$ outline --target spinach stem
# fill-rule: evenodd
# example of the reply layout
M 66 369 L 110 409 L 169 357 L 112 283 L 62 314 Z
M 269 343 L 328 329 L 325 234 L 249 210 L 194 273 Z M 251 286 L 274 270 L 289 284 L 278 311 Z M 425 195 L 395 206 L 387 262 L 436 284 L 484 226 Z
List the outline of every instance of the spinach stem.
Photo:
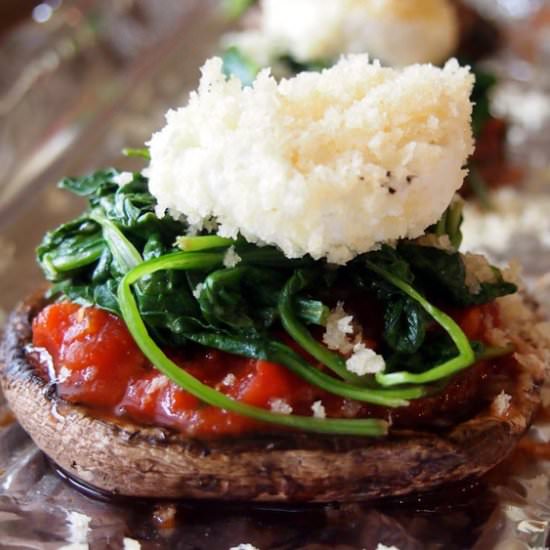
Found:
M 372 262 L 367 260 L 366 265 L 373 271 L 387 280 L 421 305 L 424 310 L 442 326 L 452 339 L 458 350 L 459 354 L 455 357 L 422 373 L 413 373 L 404 371 L 389 373 L 377 373 L 375 377 L 377 382 L 383 386 L 391 386 L 401 384 L 423 384 L 433 382 L 452 375 L 472 365 L 476 359 L 475 354 L 467 337 L 453 319 L 427 301 L 424 297 L 408 284 L 391 273 L 381 268 Z
M 304 289 L 308 284 L 306 271 L 297 270 L 284 287 L 279 297 L 278 306 L 280 317 L 284 328 L 291 337 L 307 352 L 313 357 L 343 379 L 350 382 L 357 382 L 360 378 L 347 370 L 344 359 L 336 354 L 330 351 L 314 339 L 305 325 L 301 323 L 294 311 L 293 304 L 293 298 L 296 293 Z
M 235 241 L 231 239 L 220 237 L 216 235 L 206 235 L 204 236 L 181 236 L 176 239 L 175 245 L 183 251 L 189 252 L 194 251 L 206 250 L 215 248 L 228 247 L 235 243 Z
M 103 232 L 103 236 L 108 246 L 122 273 L 125 273 L 137 266 L 142 262 L 142 258 L 140 254 L 130 241 L 124 235 L 116 225 L 105 216 L 99 212 L 96 211 L 91 213 L 90 218 L 101 226 Z
M 478 169 L 473 162 L 470 162 L 469 167 L 469 173 L 467 181 L 473 193 L 478 200 L 481 206 L 486 210 L 493 209 L 487 184 Z
M 506 356 L 512 354 L 515 350 L 515 346 L 512 344 L 506 346 L 500 347 L 488 347 L 484 348 L 481 352 L 476 355 L 476 360 L 487 360 L 494 359 Z
M 122 150 L 122 154 L 127 157 L 132 158 L 136 157 L 145 159 L 150 161 L 150 153 L 148 149 L 144 148 L 125 148 Z
M 463 200 L 457 196 L 456 196 L 451 204 L 448 211 L 447 220 L 447 233 L 452 245 L 457 251 L 462 242 L 462 233 L 460 228 L 462 220 Z

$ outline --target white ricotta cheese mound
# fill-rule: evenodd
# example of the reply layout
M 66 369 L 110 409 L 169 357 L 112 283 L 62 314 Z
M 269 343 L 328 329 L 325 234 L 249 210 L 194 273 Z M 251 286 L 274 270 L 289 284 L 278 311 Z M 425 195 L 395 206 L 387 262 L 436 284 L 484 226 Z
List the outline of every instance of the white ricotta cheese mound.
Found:
M 199 91 L 192 93 L 187 106 L 167 112 L 167 125 L 150 139 L 150 189 L 158 201 L 158 213 L 184 214 L 195 227 L 215 217 L 220 235 L 233 238 L 240 232 L 249 242 L 278 245 L 289 258 L 308 254 L 340 265 L 384 242 L 404 237 L 415 238 L 439 219 L 466 175 L 463 167 L 472 149 L 470 92 L 473 84 L 473 75 L 452 59 L 442 69 L 427 65 L 418 65 L 399 70 L 381 67 L 377 62 L 370 64 L 367 55 L 354 55 L 320 73 L 302 73 L 278 84 L 265 69 L 250 88 L 242 88 L 238 78 L 225 79 L 220 58 L 211 59 L 204 64 Z
M 459 36 L 458 16 L 450 0 L 294 0 L 262 0 L 261 5 L 259 30 L 230 36 L 225 43 L 236 45 L 251 53 L 250 44 L 257 43 L 260 60 L 265 57 L 266 46 L 276 51 L 289 53 L 296 59 L 303 62 L 337 58 L 343 53 L 368 53 L 392 66 L 403 66 L 415 63 L 441 63 L 450 57 L 457 47 Z

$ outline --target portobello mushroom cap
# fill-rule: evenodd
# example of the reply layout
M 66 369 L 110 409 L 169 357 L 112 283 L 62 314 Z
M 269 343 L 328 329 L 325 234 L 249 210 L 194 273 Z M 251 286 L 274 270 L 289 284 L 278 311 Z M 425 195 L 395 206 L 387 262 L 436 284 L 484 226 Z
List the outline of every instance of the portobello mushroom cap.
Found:
M 510 409 L 504 414 L 495 414 L 493 404 L 472 418 L 443 433 L 392 429 L 388 436 L 378 439 L 296 433 L 272 434 L 208 440 L 197 440 L 168 429 L 142 426 L 121 420 L 107 420 L 95 417 L 85 408 L 67 403 L 56 396 L 55 385 L 46 382 L 36 374 L 27 359 L 25 348 L 31 341 L 31 320 L 47 302 L 40 296 L 34 296 L 17 307 L 9 319 L 3 344 L 3 362 L 0 366 L 0 381 L 10 406 L 21 424 L 42 451 L 69 474 L 103 491 L 136 497 L 212 499 L 273 502 L 319 502 L 364 500 L 428 490 L 440 485 L 482 475 L 505 458 L 528 427 L 539 404 L 540 385 L 543 381 L 548 343 L 535 336 L 538 319 L 534 306 L 522 298 L 520 302 L 531 318 L 527 323 L 524 318 L 515 336 L 519 371 L 516 381 L 505 386 L 511 401 Z

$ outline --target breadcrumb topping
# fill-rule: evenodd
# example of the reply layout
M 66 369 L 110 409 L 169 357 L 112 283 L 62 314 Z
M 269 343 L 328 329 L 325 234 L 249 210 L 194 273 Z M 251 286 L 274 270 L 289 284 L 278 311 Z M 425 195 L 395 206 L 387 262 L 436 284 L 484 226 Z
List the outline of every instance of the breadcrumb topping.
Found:
M 315 259 L 327 258 L 330 263 L 344 264 L 359 254 L 376 248 L 379 244 L 401 238 L 416 238 L 438 220 L 463 182 L 465 161 L 472 150 L 470 94 L 474 78 L 453 59 L 442 68 L 421 64 L 397 70 L 370 63 L 367 55 L 354 55 L 319 73 L 304 73 L 279 83 L 263 70 L 252 87 L 242 88 L 239 79 L 224 77 L 221 59 L 213 58 L 203 66 L 201 83 L 186 107 L 167 112 L 167 126 L 151 138 L 150 190 L 158 201 L 158 214 L 184 215 L 191 225 L 202 226 L 206 220 L 216 219 L 219 235 L 234 238 L 240 233 L 251 243 L 277 245 L 290 259 L 309 254 Z

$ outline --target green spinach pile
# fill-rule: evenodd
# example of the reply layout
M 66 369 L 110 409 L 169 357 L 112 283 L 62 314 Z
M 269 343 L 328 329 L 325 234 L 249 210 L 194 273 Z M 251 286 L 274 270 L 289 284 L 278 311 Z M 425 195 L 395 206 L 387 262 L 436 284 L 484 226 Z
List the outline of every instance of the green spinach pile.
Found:
M 240 403 L 205 385 L 174 364 L 162 350 L 168 348 L 202 345 L 251 358 L 267 359 L 282 365 L 309 383 L 341 397 L 388 407 L 399 407 L 430 392 L 485 353 L 496 354 L 478 342 L 470 342 L 458 325 L 432 302 L 461 307 L 484 303 L 517 290 L 495 270 L 495 282 L 483 283 L 475 295 L 467 288 L 464 261 L 456 249 L 446 250 L 407 241 L 359 256 L 345 266 L 334 266 L 311 258 L 289 259 L 273 246 L 257 247 L 242 239 L 230 240 L 205 232 L 193 235 L 185 221 L 155 215 L 155 198 L 149 193 L 147 178 L 135 172 L 131 182 L 119 187 L 117 170 L 105 170 L 85 177 L 63 180 L 59 186 L 87 199 L 90 207 L 79 217 L 47 234 L 37 250 L 38 260 L 48 280 L 52 282 L 51 297 L 97 306 L 122 317 L 135 340 L 153 365 L 181 387 L 208 404 L 261 420 L 307 431 L 338 434 L 381 435 L 387 430 L 387 423 L 376 419 L 326 419 L 279 414 Z M 344 357 L 330 350 L 312 336 L 312 328 L 325 325 L 337 291 L 342 288 L 370 296 L 380 305 L 383 316 L 381 350 L 386 362 L 386 371 L 361 377 L 348 371 Z M 439 222 L 428 230 L 436 235 L 447 235 L 457 248 L 460 241 L 461 204 L 455 201 Z M 277 337 L 283 329 L 300 348 L 324 367 L 314 366 Z M 239 263 L 227 261 L 229 252 Z

